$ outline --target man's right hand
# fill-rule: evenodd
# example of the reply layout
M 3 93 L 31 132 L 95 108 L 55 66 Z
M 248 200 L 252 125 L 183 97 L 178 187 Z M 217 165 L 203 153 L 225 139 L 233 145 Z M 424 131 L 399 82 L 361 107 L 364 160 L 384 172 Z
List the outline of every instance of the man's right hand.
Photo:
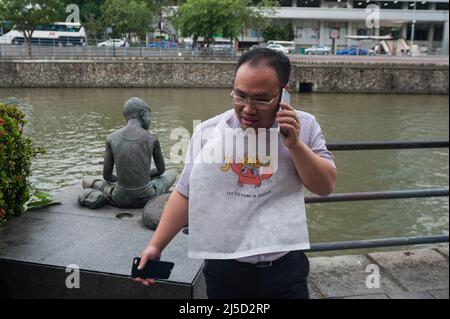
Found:
M 161 256 L 161 252 L 173 238 L 183 227 L 184 225 L 188 224 L 188 198 L 183 195 L 176 190 L 171 193 L 166 204 L 159 224 L 149 244 L 141 255 L 141 261 L 138 267 L 141 270 L 149 260 L 159 260 Z M 139 282 L 147 286 L 156 282 L 155 280 L 150 278 L 137 278 L 133 281 Z
M 141 255 L 141 259 L 140 263 L 138 267 L 138 270 L 142 270 L 145 266 L 148 261 L 151 260 L 159 260 L 161 256 L 161 252 L 158 248 L 154 246 L 149 244 L 146 248 L 142 253 Z M 155 279 L 147 278 L 133 278 L 133 281 L 141 283 L 146 286 L 148 286 L 155 283 Z

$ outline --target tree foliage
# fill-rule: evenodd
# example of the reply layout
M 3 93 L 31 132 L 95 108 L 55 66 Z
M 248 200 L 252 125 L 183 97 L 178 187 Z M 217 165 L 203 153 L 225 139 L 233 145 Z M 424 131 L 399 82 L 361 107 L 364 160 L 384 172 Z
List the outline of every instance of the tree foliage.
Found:
M 15 26 L 17 30 L 23 33 L 28 45 L 28 50 L 30 56 L 32 53 L 32 36 L 37 26 L 53 23 L 57 20 L 58 16 L 62 8 L 62 2 L 59 0 L 9 0 L 0 2 L 0 12 L 2 12 L 2 18 L 8 21 Z
M 292 41 L 294 40 L 295 36 L 293 24 L 290 21 L 283 26 L 278 26 L 274 24 L 267 26 L 263 31 L 263 37 L 265 41 L 273 40 Z
M 81 21 L 86 30 L 88 37 L 98 39 L 105 38 L 106 27 L 113 27 L 113 36 L 118 37 L 127 36 L 131 34 L 135 34 L 141 37 L 151 29 L 152 20 L 155 14 L 155 7 L 153 3 L 160 2 L 164 5 L 170 1 L 166 0 L 133 0 L 129 1 L 121 0 L 64 0 L 64 6 L 71 4 L 79 5 Z M 61 15 L 61 20 L 65 21 L 65 16 Z
M 106 26 L 113 26 L 113 35 L 136 34 L 142 39 L 151 26 L 152 18 L 152 13 L 146 3 L 141 0 L 106 0 L 101 7 L 103 21 Z
M 120 37 L 128 36 L 132 34 L 143 38 L 146 33 L 155 29 L 161 29 L 162 22 L 169 21 L 177 27 L 184 36 L 191 36 L 195 38 L 203 37 L 208 41 L 212 41 L 214 34 L 222 34 L 225 38 L 236 39 L 247 28 L 254 28 L 260 30 L 264 30 L 273 23 L 271 19 L 279 6 L 279 0 L 269 0 L 254 1 L 246 0 L 109 0 L 0 0 L 0 21 L 7 20 L 20 27 L 26 32 L 31 44 L 31 35 L 36 25 L 52 23 L 56 21 L 65 21 L 67 14 L 64 9 L 71 4 L 79 6 L 81 22 L 85 28 L 89 38 L 103 38 L 107 27 L 113 27 L 113 37 Z M 179 8 L 178 12 L 169 9 L 176 6 Z
M 170 8 L 181 5 L 186 1 L 183 0 L 146 0 L 146 2 L 153 14 L 153 24 L 157 24 L 157 29 L 162 30 L 162 24 L 165 20 L 164 15 L 171 16 L 174 14 L 174 10 Z
M 251 1 L 245 0 L 188 0 L 180 7 L 174 20 L 182 35 L 191 37 L 196 41 L 199 37 L 203 37 L 206 43 L 212 43 L 215 34 L 221 34 L 224 38 L 236 39 L 246 27 L 262 24 L 268 18 L 267 15 L 276 6 L 276 2 L 267 0 L 260 2 L 256 8 L 251 6 Z

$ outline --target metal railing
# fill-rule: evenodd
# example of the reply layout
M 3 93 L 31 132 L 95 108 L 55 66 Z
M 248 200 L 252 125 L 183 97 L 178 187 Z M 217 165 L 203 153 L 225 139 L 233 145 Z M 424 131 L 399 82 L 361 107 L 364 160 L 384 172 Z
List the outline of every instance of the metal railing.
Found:
M 56 42 L 52 42 L 36 43 L 32 45 L 32 52 L 31 57 L 28 53 L 28 46 L 26 43 L 14 44 L 9 44 L 5 39 L 0 37 L 0 59 L 82 59 L 91 58 L 95 59 L 128 58 L 138 58 L 147 59 L 164 57 L 171 58 L 204 58 L 236 59 L 236 51 L 233 49 L 217 49 L 197 47 L 193 48 L 180 46 L 174 43 L 167 46 L 141 43 L 133 43 L 130 45 L 120 45 L 111 46 L 105 45 L 103 40 L 91 40 L 85 45 L 74 44 L 66 45 Z
M 312 244 L 308 252 L 318 252 L 336 250 L 359 249 L 426 244 L 449 243 L 449 235 L 433 235 L 431 236 L 385 238 L 334 242 L 327 242 Z M 364 192 L 333 194 L 326 197 L 312 196 L 305 197 L 305 203 L 309 204 L 316 203 L 342 202 L 351 201 L 378 200 L 435 197 L 449 196 L 449 188 L 433 188 L 431 189 L 397 190 L 391 191 Z M 410 141 L 406 142 L 400 141 L 389 141 L 387 142 L 359 142 L 333 143 L 327 144 L 327 149 L 335 151 L 350 151 L 373 150 L 415 149 L 438 148 L 449 148 L 449 141 Z
M 305 203 L 320 203 L 333 202 L 356 201 L 375 200 L 398 199 L 416 198 L 431 197 L 438 197 L 449 196 L 449 188 L 434 188 L 432 189 L 399 190 L 390 191 L 368 192 L 345 193 L 343 194 L 332 194 L 328 196 L 324 197 L 314 196 L 309 197 L 305 197 Z
M 377 141 L 375 142 L 349 142 L 333 143 L 327 144 L 327 148 L 331 151 L 349 151 L 356 150 L 382 150 L 405 149 L 414 149 L 437 148 L 449 148 L 449 141 Z
M 333 242 L 327 242 L 323 243 L 311 244 L 311 248 L 306 252 L 317 252 L 337 250 L 359 249 L 376 248 L 384 247 L 401 246 L 415 245 L 422 244 L 431 244 L 449 242 L 449 235 L 436 235 L 434 236 L 407 237 L 387 238 L 378 239 L 360 240 L 353 241 Z

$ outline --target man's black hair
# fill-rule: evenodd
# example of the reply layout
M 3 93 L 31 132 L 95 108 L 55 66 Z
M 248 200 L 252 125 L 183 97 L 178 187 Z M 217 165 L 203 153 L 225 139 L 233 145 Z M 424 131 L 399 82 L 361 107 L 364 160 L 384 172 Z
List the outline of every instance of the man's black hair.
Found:
M 245 53 L 241 56 L 237 63 L 236 72 L 244 64 L 248 64 L 253 67 L 261 65 L 265 65 L 270 67 L 274 69 L 278 76 L 280 84 L 280 89 L 285 87 L 289 81 L 291 70 L 291 64 L 289 59 L 286 55 L 281 52 L 266 48 L 258 48 Z

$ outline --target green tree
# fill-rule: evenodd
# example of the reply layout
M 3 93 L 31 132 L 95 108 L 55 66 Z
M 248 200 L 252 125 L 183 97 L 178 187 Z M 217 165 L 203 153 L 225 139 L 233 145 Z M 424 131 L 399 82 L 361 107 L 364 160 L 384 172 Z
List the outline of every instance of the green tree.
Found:
M 124 35 L 129 36 L 132 34 L 136 34 L 142 39 L 147 31 L 149 30 L 152 19 L 152 13 L 145 1 L 141 0 L 107 0 L 101 5 L 102 17 L 103 21 L 106 26 L 113 26 L 113 35 Z
M 273 23 L 273 18 L 280 6 L 280 2 L 277 0 L 261 0 L 263 1 L 258 1 L 253 10 L 253 14 L 249 16 L 246 22 L 245 22 L 247 27 L 253 27 L 259 30 L 262 30 Z
M 164 20 L 164 17 L 167 13 L 167 16 L 171 16 L 174 12 L 171 12 L 170 8 L 176 6 L 180 5 L 185 2 L 184 1 L 178 0 L 146 0 L 146 2 L 151 11 L 153 12 L 154 16 L 157 20 L 156 22 L 158 26 L 158 29 L 161 30 L 162 28 L 162 24 Z
M 241 32 L 251 25 L 255 25 L 260 24 L 267 19 L 267 12 L 271 10 L 276 2 L 266 0 L 258 5 L 259 10 L 251 6 L 251 1 L 245 0 L 188 0 L 180 7 L 174 20 L 175 24 L 183 36 L 191 36 L 196 42 L 199 37 L 204 37 L 204 42 L 208 44 L 212 42 L 215 34 L 222 34 L 224 38 L 236 39 Z
M 264 41 L 278 39 L 279 33 L 279 28 L 274 25 L 269 25 L 263 29 L 263 35 Z
M 100 14 L 97 14 L 91 11 L 88 11 L 81 17 L 82 23 L 86 31 L 87 37 L 90 39 L 94 38 L 95 39 L 103 38 L 106 30 L 106 26 Z
M 263 29 L 263 37 L 265 41 L 273 40 L 292 41 L 293 41 L 295 37 L 294 28 L 292 22 L 289 22 L 282 26 L 280 26 L 273 24 L 269 25 Z
M 32 51 L 32 36 L 37 26 L 56 22 L 58 15 L 61 11 L 62 7 L 62 2 L 59 0 L 9 0 L 0 2 L 0 12 L 2 12 L 3 19 L 8 21 L 15 26 L 17 30 L 23 33 L 28 46 L 28 53 L 31 57 Z

